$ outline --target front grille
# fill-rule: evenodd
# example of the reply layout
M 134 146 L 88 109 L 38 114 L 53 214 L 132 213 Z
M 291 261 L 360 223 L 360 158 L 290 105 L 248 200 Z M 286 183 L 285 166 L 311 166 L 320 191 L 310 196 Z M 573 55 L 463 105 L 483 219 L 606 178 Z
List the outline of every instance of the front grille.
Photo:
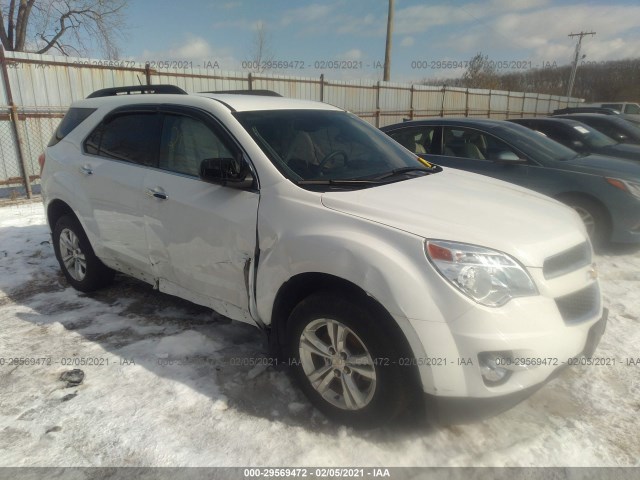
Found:
M 590 286 L 571 294 L 556 298 L 555 301 L 558 308 L 563 319 L 566 324 L 576 324 L 588 320 L 598 313 L 600 306 L 600 293 L 597 281 L 590 285 Z
M 543 264 L 543 274 L 546 280 L 551 279 L 576 270 L 587 265 L 591 264 L 591 249 L 588 243 L 585 242 L 560 253 L 546 258 Z

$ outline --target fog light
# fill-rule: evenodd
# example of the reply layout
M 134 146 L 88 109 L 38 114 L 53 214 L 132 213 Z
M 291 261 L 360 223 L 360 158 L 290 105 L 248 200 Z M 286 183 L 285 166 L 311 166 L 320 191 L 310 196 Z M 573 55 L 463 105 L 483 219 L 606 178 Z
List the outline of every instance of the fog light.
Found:
M 512 371 L 504 367 L 509 364 L 512 357 L 511 352 L 483 352 L 477 355 L 478 357 L 481 373 L 484 383 L 489 386 L 495 386 L 506 382 Z

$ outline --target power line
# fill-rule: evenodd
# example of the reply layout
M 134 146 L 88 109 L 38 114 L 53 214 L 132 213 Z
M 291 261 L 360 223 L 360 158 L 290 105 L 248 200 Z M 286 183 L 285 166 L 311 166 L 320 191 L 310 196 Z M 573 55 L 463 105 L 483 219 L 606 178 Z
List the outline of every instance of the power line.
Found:
M 584 36 L 591 35 L 595 35 L 597 32 L 581 32 L 579 33 L 572 33 L 568 35 L 571 38 L 575 37 L 579 37 L 578 41 L 576 45 L 575 54 L 568 87 L 567 92 L 567 97 L 571 97 L 572 91 L 574 85 L 578 63 L 582 40 Z
M 388 0 L 388 10 L 387 27 L 387 31 L 385 49 L 385 55 L 383 77 L 383 81 L 390 81 L 391 57 L 391 52 L 393 29 L 394 5 L 394 0 Z

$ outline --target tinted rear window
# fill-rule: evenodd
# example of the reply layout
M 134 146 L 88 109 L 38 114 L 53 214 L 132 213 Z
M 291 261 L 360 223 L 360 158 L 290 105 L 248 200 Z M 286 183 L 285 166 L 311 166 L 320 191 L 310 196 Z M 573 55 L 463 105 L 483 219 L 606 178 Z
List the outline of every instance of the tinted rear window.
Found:
M 157 166 L 157 160 L 161 127 L 160 116 L 155 113 L 128 113 L 119 115 L 99 125 L 85 141 L 85 151 L 88 153 L 148 166 Z
M 47 146 L 52 146 L 56 144 L 64 138 L 87 118 L 97 109 L 94 108 L 70 108 L 59 125 Z

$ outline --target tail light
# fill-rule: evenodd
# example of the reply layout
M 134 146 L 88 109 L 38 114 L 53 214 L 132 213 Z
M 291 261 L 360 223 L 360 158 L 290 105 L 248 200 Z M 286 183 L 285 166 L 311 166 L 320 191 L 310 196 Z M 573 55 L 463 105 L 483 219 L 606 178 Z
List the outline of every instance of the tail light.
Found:
M 44 167 L 45 161 L 45 153 L 43 153 L 38 157 L 38 161 L 40 168 L 40 174 L 42 174 L 42 171 Z

